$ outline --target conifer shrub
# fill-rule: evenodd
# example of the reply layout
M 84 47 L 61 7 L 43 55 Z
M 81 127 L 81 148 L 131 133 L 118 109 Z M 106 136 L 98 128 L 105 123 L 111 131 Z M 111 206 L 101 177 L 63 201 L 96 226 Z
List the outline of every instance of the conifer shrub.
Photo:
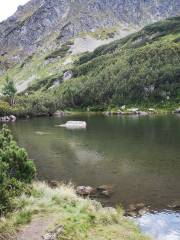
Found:
M 0 132 L 0 215 L 2 215 L 13 208 L 13 201 L 14 197 L 18 196 L 27 189 L 28 184 L 30 184 L 35 176 L 36 171 L 34 163 L 28 157 L 27 153 L 24 149 L 19 147 L 15 141 L 14 141 L 10 131 L 5 124 Z

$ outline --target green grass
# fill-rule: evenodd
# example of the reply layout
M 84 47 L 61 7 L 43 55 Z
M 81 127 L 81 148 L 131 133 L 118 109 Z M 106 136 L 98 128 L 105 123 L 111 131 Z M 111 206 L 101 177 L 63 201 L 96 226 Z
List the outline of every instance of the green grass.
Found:
M 22 230 L 23 224 L 30 224 L 31 220 L 39 216 L 50 217 L 57 219 L 56 224 L 63 225 L 64 229 L 60 239 L 63 240 L 116 240 L 121 239 L 126 240 L 130 240 L 134 239 L 139 240 L 143 240 L 148 239 L 140 233 L 139 229 L 130 221 L 124 217 L 122 209 L 103 208 L 99 202 L 87 199 L 83 199 L 77 196 L 74 189 L 71 185 L 66 186 L 62 184 L 53 190 L 44 183 L 34 183 L 31 197 L 24 194 L 20 197 L 15 199 L 16 211 L 8 215 L 7 217 L 0 220 L 0 237 L 4 237 L 8 240 L 13 236 L 20 225 Z
M 23 210 L 25 211 L 21 211 L 18 215 L 17 213 L 16 220 L 15 224 L 18 225 L 27 224 L 31 222 L 32 218 L 32 212 L 29 210 Z

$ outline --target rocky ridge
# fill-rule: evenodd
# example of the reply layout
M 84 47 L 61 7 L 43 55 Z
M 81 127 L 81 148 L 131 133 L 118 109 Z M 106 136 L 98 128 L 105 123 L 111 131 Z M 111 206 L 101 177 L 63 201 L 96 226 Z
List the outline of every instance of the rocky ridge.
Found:
M 118 25 L 124 28 L 128 28 L 130 26 L 143 26 L 149 23 L 172 16 L 179 15 L 180 3 L 178 0 L 169 0 L 165 1 L 161 0 L 135 0 L 131 1 L 117 0 L 48 0 L 32 0 L 23 6 L 19 6 L 15 14 L 4 21 L 0 23 L 0 54 L 1 58 L 4 57 L 4 61 L 17 62 L 35 52 L 38 48 L 43 46 L 43 49 L 53 49 L 69 39 L 74 37 L 81 33 L 93 32 L 98 29 L 111 28 Z M 7 63 L 4 67 L 1 60 L 1 68 L 3 71 L 8 68 Z

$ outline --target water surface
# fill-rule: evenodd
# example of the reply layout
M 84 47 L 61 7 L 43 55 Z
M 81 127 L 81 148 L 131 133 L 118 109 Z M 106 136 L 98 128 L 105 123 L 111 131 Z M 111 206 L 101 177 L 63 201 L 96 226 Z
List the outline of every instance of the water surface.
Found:
M 60 118 L 39 118 L 28 120 L 20 120 L 11 126 L 16 139 L 20 145 L 26 148 L 31 158 L 35 161 L 38 172 L 38 178 L 41 180 L 58 180 L 66 182 L 72 181 L 74 184 L 95 186 L 107 184 L 113 185 L 114 191 L 112 198 L 108 199 L 108 204 L 114 205 L 121 204 L 125 207 L 132 203 L 138 203 L 143 202 L 159 213 L 163 213 L 170 218 L 166 211 L 169 204 L 180 200 L 180 115 L 164 116 L 149 116 L 139 117 L 135 116 L 113 117 L 107 117 L 99 115 L 84 115 L 79 115 Z M 68 120 L 85 120 L 87 123 L 87 130 L 68 130 L 64 128 L 57 127 L 58 124 L 64 123 Z M 180 227 L 178 213 L 171 213 L 172 216 L 178 219 L 176 227 L 178 238 L 171 238 L 176 240 L 180 238 Z M 150 214 L 147 218 L 152 220 L 143 219 L 138 223 L 144 228 L 143 221 L 152 221 L 154 216 L 160 216 Z M 160 240 L 158 232 L 155 237 Z

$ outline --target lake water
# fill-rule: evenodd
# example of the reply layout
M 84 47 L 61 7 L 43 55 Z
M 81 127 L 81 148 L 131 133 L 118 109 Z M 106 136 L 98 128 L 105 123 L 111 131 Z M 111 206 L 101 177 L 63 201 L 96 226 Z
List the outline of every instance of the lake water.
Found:
M 41 180 L 55 180 L 67 182 L 71 181 L 77 185 L 83 185 L 98 186 L 103 184 L 113 185 L 114 193 L 110 199 L 102 200 L 104 204 L 116 205 L 121 204 L 125 207 L 133 203 L 144 203 L 151 206 L 152 210 L 157 211 L 156 214 L 148 214 L 137 220 L 144 232 L 149 233 L 159 240 L 180 240 L 180 214 L 176 212 L 167 211 L 167 205 L 180 200 L 180 115 L 162 116 L 145 116 L 141 117 L 133 116 L 119 116 L 108 117 L 100 115 L 92 115 L 82 114 L 68 116 L 61 118 L 39 118 L 28 120 L 20 120 L 11 125 L 14 135 L 19 144 L 26 148 L 31 158 L 35 161 L 38 172 L 38 178 Z M 85 120 L 87 123 L 87 130 L 68 130 L 64 128 L 57 127 L 58 124 L 64 123 L 68 120 Z M 161 224 L 156 228 L 152 227 L 152 223 L 156 222 Z M 169 231 L 167 234 L 167 225 Z

